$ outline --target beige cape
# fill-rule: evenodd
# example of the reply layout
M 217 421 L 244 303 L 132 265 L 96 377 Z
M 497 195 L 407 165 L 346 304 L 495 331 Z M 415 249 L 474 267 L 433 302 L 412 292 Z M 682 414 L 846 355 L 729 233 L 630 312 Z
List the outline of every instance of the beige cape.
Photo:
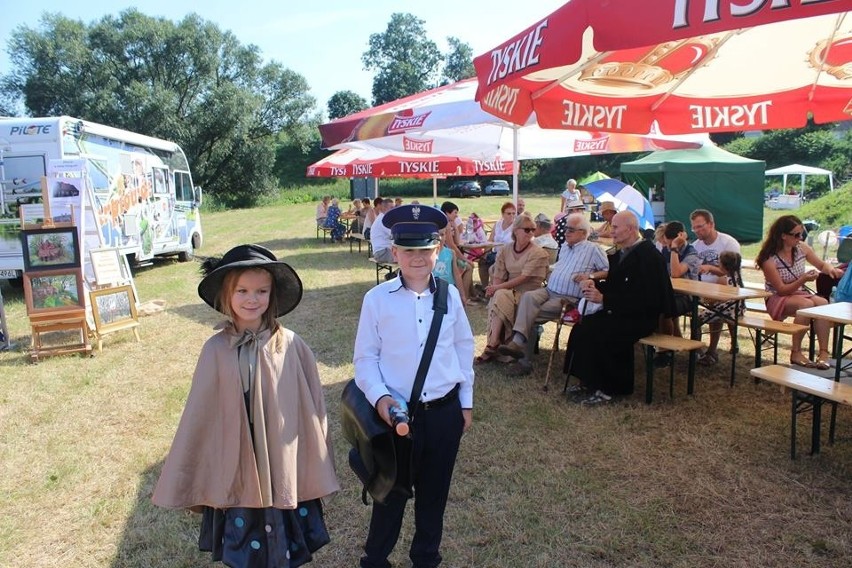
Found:
M 280 329 L 283 348 L 275 350 L 274 335 L 259 346 L 258 362 L 263 391 L 272 485 L 272 504 L 262 502 L 258 473 L 241 385 L 236 350 L 229 346 L 235 331 L 229 326 L 209 339 L 203 347 L 192 381 L 191 389 L 174 440 L 152 498 L 155 505 L 169 508 L 236 507 L 294 509 L 298 502 L 324 497 L 339 490 L 334 468 L 332 447 L 328 432 L 325 402 L 314 355 L 305 342 L 290 330 Z

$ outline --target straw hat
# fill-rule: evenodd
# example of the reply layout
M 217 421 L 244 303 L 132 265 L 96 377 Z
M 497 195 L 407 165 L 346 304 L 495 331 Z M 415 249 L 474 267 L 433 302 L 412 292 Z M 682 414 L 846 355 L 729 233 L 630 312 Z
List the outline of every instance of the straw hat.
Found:
M 230 270 L 238 268 L 261 268 L 271 273 L 275 281 L 278 311 L 276 317 L 282 316 L 293 310 L 299 303 L 302 297 L 303 287 L 300 279 L 295 271 L 287 264 L 278 260 L 272 252 L 262 246 L 254 244 L 244 244 L 231 249 L 221 258 L 208 258 L 202 265 L 202 271 L 205 275 L 198 287 L 198 294 L 204 302 L 218 311 L 220 311 L 216 301 L 226 275 Z
M 611 201 L 604 201 L 600 203 L 598 212 L 601 214 L 608 211 L 618 212 L 615 204 Z

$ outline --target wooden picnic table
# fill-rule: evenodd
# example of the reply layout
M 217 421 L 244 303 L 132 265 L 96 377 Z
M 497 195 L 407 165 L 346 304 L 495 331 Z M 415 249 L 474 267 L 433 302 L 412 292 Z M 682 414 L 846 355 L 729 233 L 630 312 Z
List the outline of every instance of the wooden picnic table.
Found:
M 736 357 L 738 349 L 738 318 L 728 319 L 720 312 L 718 303 L 734 300 L 744 304 L 746 299 L 765 298 L 773 294 L 764 290 L 737 287 L 721 284 L 681 278 L 671 278 L 672 286 L 675 292 L 688 295 L 692 298 L 691 332 L 690 339 L 697 340 L 700 336 L 700 324 L 698 316 L 699 305 L 716 313 L 723 317 L 723 321 L 728 321 L 733 327 L 731 335 L 731 385 L 733 385 L 736 371 Z M 735 313 L 739 312 L 738 308 Z
M 838 302 L 825 305 L 801 309 L 797 311 L 797 316 L 802 316 L 810 319 L 810 333 L 813 339 L 814 335 L 814 320 L 822 320 L 830 322 L 834 328 L 833 355 L 835 359 L 835 381 L 839 381 L 841 371 L 845 368 L 842 362 L 844 354 L 843 347 L 845 336 L 845 326 L 852 323 L 852 302 Z M 814 342 L 812 339 L 810 348 L 810 359 L 814 358 Z
M 852 302 L 838 302 L 824 305 L 801 309 L 797 311 L 797 316 L 802 316 L 810 319 L 810 333 L 811 337 L 809 357 L 814 358 L 815 343 L 814 324 L 815 320 L 822 320 L 830 322 L 834 327 L 833 355 L 835 362 L 834 382 L 840 382 L 841 371 L 849 367 L 852 363 L 843 366 L 843 358 L 845 354 L 843 350 L 843 344 L 845 337 L 845 326 L 852 323 Z M 833 442 L 835 429 L 837 409 L 837 401 L 831 400 L 832 407 L 829 434 L 829 440 Z M 819 451 L 819 431 L 814 434 L 812 445 L 812 453 Z M 815 412 L 814 420 L 818 422 L 819 418 Z

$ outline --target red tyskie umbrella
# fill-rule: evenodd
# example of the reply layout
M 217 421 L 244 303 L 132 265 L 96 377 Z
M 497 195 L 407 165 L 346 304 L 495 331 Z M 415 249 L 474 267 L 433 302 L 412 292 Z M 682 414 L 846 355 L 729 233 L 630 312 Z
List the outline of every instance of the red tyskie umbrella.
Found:
M 474 60 L 480 87 L 476 97 L 485 111 L 516 124 L 525 124 L 533 112 L 543 128 L 636 133 L 648 133 L 655 121 L 665 134 L 801 127 L 810 115 L 819 123 L 852 119 L 852 20 L 849 16 L 852 0 L 828 0 L 823 2 L 755 1 L 749 3 L 714 0 L 572 0 L 549 16 Z
M 342 149 L 309 166 L 306 173 L 307 177 L 417 177 L 421 178 L 455 176 L 492 175 L 513 175 L 512 161 L 470 159 L 429 154 L 418 154 L 395 152 L 377 149 L 370 150 L 356 149 Z

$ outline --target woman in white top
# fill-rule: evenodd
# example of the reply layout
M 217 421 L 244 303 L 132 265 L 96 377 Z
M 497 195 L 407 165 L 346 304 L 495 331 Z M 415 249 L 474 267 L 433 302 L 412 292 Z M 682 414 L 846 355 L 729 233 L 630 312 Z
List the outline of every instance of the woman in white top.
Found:
M 513 202 L 505 202 L 501 208 L 501 219 L 495 223 L 495 225 L 489 236 L 488 241 L 503 244 L 512 244 L 513 225 L 516 215 L 516 208 Z M 481 284 L 484 290 L 489 284 L 489 270 L 496 260 L 496 247 L 490 250 L 478 263 L 478 267 Z
M 573 179 L 569 179 L 566 183 L 565 189 L 561 195 L 561 199 L 560 212 L 567 212 L 568 204 L 572 202 L 582 202 L 582 197 L 580 191 L 576 188 L 577 182 Z

